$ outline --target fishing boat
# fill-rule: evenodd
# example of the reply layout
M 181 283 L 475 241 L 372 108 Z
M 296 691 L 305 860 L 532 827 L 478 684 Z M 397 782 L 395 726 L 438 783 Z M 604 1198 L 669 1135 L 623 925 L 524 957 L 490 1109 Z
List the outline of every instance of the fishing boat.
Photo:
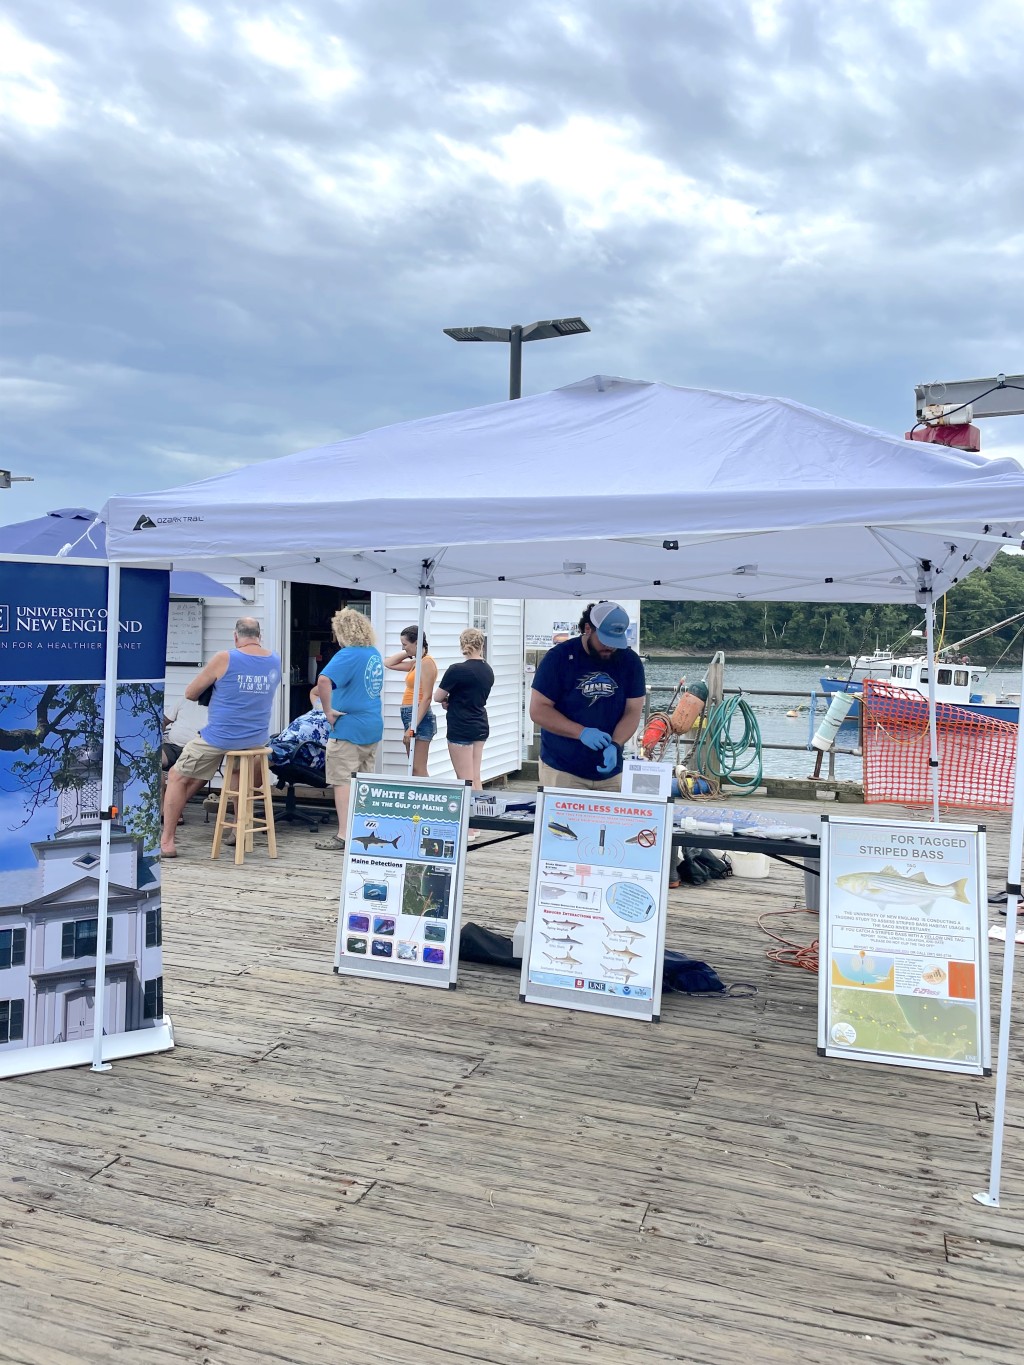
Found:
M 1020 703 L 1020 693 L 998 693 L 986 689 L 985 682 L 988 670 L 983 666 L 970 663 L 959 653 L 964 646 L 1024 617 L 1021 612 L 939 650 L 936 662 L 935 691 L 938 717 L 942 719 L 943 707 L 954 706 L 978 716 L 1018 723 Z M 927 702 L 929 687 L 928 661 L 924 655 L 894 655 L 891 651 L 876 649 L 873 655 L 850 656 L 851 674 L 847 677 L 823 676 L 819 682 L 827 698 L 839 692 L 861 692 L 865 677 L 888 682 L 896 689 L 920 694 Z M 855 703 L 847 719 L 857 718 L 859 706 Z

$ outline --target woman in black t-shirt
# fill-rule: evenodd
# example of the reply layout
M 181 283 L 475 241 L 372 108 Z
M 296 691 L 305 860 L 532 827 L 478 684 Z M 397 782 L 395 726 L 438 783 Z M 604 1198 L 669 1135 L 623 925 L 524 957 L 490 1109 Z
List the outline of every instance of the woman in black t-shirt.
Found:
M 493 670 L 483 659 L 485 640 L 483 633 L 473 627 L 460 634 L 460 646 L 465 661 L 451 666 L 446 670 L 434 695 L 447 711 L 447 737 L 450 755 L 457 776 L 463 780 L 471 780 L 474 790 L 482 788 L 481 771 L 482 751 L 489 734 L 489 725 L 485 705 L 494 682 Z

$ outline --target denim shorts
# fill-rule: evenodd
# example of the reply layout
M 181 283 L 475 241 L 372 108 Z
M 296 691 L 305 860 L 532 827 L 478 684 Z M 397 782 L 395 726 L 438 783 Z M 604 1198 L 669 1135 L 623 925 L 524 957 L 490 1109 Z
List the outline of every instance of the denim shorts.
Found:
M 429 708 L 421 720 L 415 736 L 417 740 L 429 742 L 436 738 L 437 728 L 436 716 Z M 401 706 L 400 711 L 403 730 L 407 731 L 411 725 L 414 709 L 410 706 Z

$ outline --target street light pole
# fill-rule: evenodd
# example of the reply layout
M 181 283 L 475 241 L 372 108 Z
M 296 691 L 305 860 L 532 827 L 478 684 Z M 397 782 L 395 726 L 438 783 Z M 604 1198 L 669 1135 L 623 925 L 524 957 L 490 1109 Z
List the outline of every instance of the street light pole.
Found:
M 509 400 L 521 398 L 522 358 L 523 329 L 521 325 L 513 325 L 510 330 Z
M 510 344 L 509 387 L 509 400 L 520 398 L 522 389 L 522 347 L 525 342 L 587 333 L 591 330 L 581 317 L 573 317 L 534 322 L 525 326 L 518 324 L 505 328 L 488 326 L 443 328 L 444 332 L 454 340 L 461 342 L 500 342 Z

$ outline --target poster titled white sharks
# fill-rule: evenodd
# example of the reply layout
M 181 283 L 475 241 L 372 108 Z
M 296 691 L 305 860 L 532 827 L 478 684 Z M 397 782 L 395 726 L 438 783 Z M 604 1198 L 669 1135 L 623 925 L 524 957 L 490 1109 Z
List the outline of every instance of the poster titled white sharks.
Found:
M 400 981 L 453 988 L 457 977 L 462 879 L 469 814 L 469 789 L 465 783 L 418 778 L 387 778 L 366 774 L 352 779 L 348 836 L 342 880 L 335 971 L 346 974 L 389 977 Z
M 821 913 L 819 988 L 819 1048 L 825 1055 L 980 1074 L 990 1066 L 990 1041 L 987 959 L 987 905 L 984 828 L 974 825 L 932 825 L 833 817 L 822 822 Z
M 539 794 L 535 830 L 535 847 L 521 989 L 522 1000 L 654 1020 L 659 1015 L 664 944 L 666 898 L 671 849 L 671 804 L 663 800 L 598 792 L 546 789 Z
M 138 1035 L 115 1045 L 120 1056 L 154 1049 L 159 1034 L 171 1043 L 164 1013 L 159 838 L 160 748 L 163 712 L 163 666 L 169 577 L 162 571 L 123 571 L 122 581 L 113 803 L 117 811 L 111 823 L 108 915 L 100 943 L 98 904 L 100 853 L 107 569 L 94 563 L 0 563 L 0 913 L 0 1077 L 89 1061 L 96 1025 L 98 960 L 104 960 L 103 1035 Z

